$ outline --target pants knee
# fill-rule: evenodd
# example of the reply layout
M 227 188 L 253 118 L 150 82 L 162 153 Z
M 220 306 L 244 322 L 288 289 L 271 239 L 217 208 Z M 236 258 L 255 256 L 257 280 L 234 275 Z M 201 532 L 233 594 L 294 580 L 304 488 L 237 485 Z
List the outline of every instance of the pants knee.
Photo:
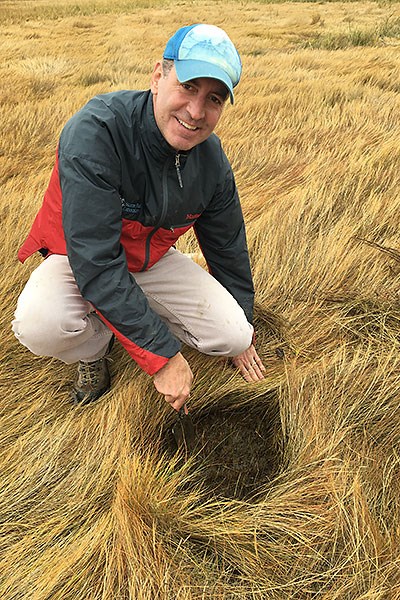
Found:
M 35 319 L 30 311 L 22 311 L 16 310 L 16 317 L 12 323 L 12 329 L 17 339 L 35 355 L 57 358 L 68 364 L 83 360 L 95 360 L 103 355 L 112 335 L 110 331 L 94 313 L 82 317 L 63 315 L 58 316 L 54 313 L 47 318 L 38 318 L 37 314 Z
M 16 318 L 12 322 L 12 330 L 19 342 L 30 350 L 34 354 L 40 356 L 55 356 L 55 349 L 58 347 L 57 332 L 60 328 L 55 325 L 48 322 L 44 325 L 42 321 L 31 318 L 27 315 L 21 316 L 16 314 Z
M 209 340 L 203 340 L 199 343 L 198 348 L 199 351 L 207 355 L 232 357 L 237 356 L 249 348 L 252 342 L 253 330 L 252 325 L 248 324 L 243 328 L 238 328 L 234 331 L 224 332 L 219 339 Z

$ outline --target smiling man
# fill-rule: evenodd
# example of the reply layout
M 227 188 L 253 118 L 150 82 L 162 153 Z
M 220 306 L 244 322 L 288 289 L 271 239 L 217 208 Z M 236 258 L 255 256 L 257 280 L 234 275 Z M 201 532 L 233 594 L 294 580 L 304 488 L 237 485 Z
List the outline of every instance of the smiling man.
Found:
M 162 60 L 155 65 L 149 91 L 119 91 L 95 97 L 66 123 L 60 138 L 53 172 L 41 207 L 18 257 L 22 262 L 37 250 L 45 259 L 32 274 L 19 299 L 12 327 L 19 341 L 37 355 L 55 357 L 67 363 L 78 363 L 76 379 L 72 387 L 72 400 L 83 405 L 96 400 L 111 387 L 107 357 L 115 336 L 143 370 L 153 377 L 155 387 L 176 411 L 186 404 L 194 376 L 180 349 L 182 342 L 209 356 L 228 356 L 247 381 L 262 380 L 265 369 L 253 343 L 253 288 L 243 218 L 232 170 L 214 131 L 228 98 L 234 103 L 234 90 L 242 74 L 239 54 L 224 30 L 212 25 L 200 24 L 180 28 L 167 43 Z M 178 238 L 193 226 L 208 266 L 209 273 L 173 247 Z

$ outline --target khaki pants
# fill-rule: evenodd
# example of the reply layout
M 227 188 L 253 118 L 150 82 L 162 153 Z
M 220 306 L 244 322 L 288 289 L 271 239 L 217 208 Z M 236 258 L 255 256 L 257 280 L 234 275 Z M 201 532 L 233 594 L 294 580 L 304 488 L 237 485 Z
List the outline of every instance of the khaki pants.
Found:
M 236 356 L 249 347 L 252 340 L 253 328 L 247 321 L 244 312 L 227 290 L 208 273 L 187 256 L 172 248 L 147 272 L 131 273 L 146 296 L 151 307 L 166 323 L 170 330 L 179 340 L 205 354 L 217 356 Z M 12 326 L 13 331 L 20 342 L 36 355 L 55 357 L 67 363 L 96 360 L 104 355 L 112 333 L 93 311 L 93 306 L 82 298 L 76 283 L 67 256 L 51 255 L 34 270 L 19 298 Z

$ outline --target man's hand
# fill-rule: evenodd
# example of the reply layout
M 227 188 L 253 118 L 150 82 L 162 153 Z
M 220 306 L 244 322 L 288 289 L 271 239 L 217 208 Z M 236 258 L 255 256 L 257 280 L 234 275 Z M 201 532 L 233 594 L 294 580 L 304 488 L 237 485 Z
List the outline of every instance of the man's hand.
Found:
M 265 368 L 253 344 L 247 349 L 247 350 L 232 359 L 233 364 L 237 367 L 246 381 L 250 382 L 264 379 Z
M 165 400 L 177 411 L 185 404 L 189 395 L 193 379 L 193 374 L 188 363 L 180 352 L 168 360 L 166 365 L 159 370 L 153 377 L 153 381 L 157 391 L 165 396 Z

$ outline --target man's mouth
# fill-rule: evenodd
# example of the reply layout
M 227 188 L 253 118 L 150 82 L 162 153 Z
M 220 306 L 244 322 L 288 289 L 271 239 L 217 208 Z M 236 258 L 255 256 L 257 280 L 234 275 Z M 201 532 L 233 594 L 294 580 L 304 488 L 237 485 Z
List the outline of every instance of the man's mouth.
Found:
M 178 122 L 186 129 L 191 131 L 195 131 L 199 128 L 198 127 L 191 125 L 184 121 L 176 117 Z

